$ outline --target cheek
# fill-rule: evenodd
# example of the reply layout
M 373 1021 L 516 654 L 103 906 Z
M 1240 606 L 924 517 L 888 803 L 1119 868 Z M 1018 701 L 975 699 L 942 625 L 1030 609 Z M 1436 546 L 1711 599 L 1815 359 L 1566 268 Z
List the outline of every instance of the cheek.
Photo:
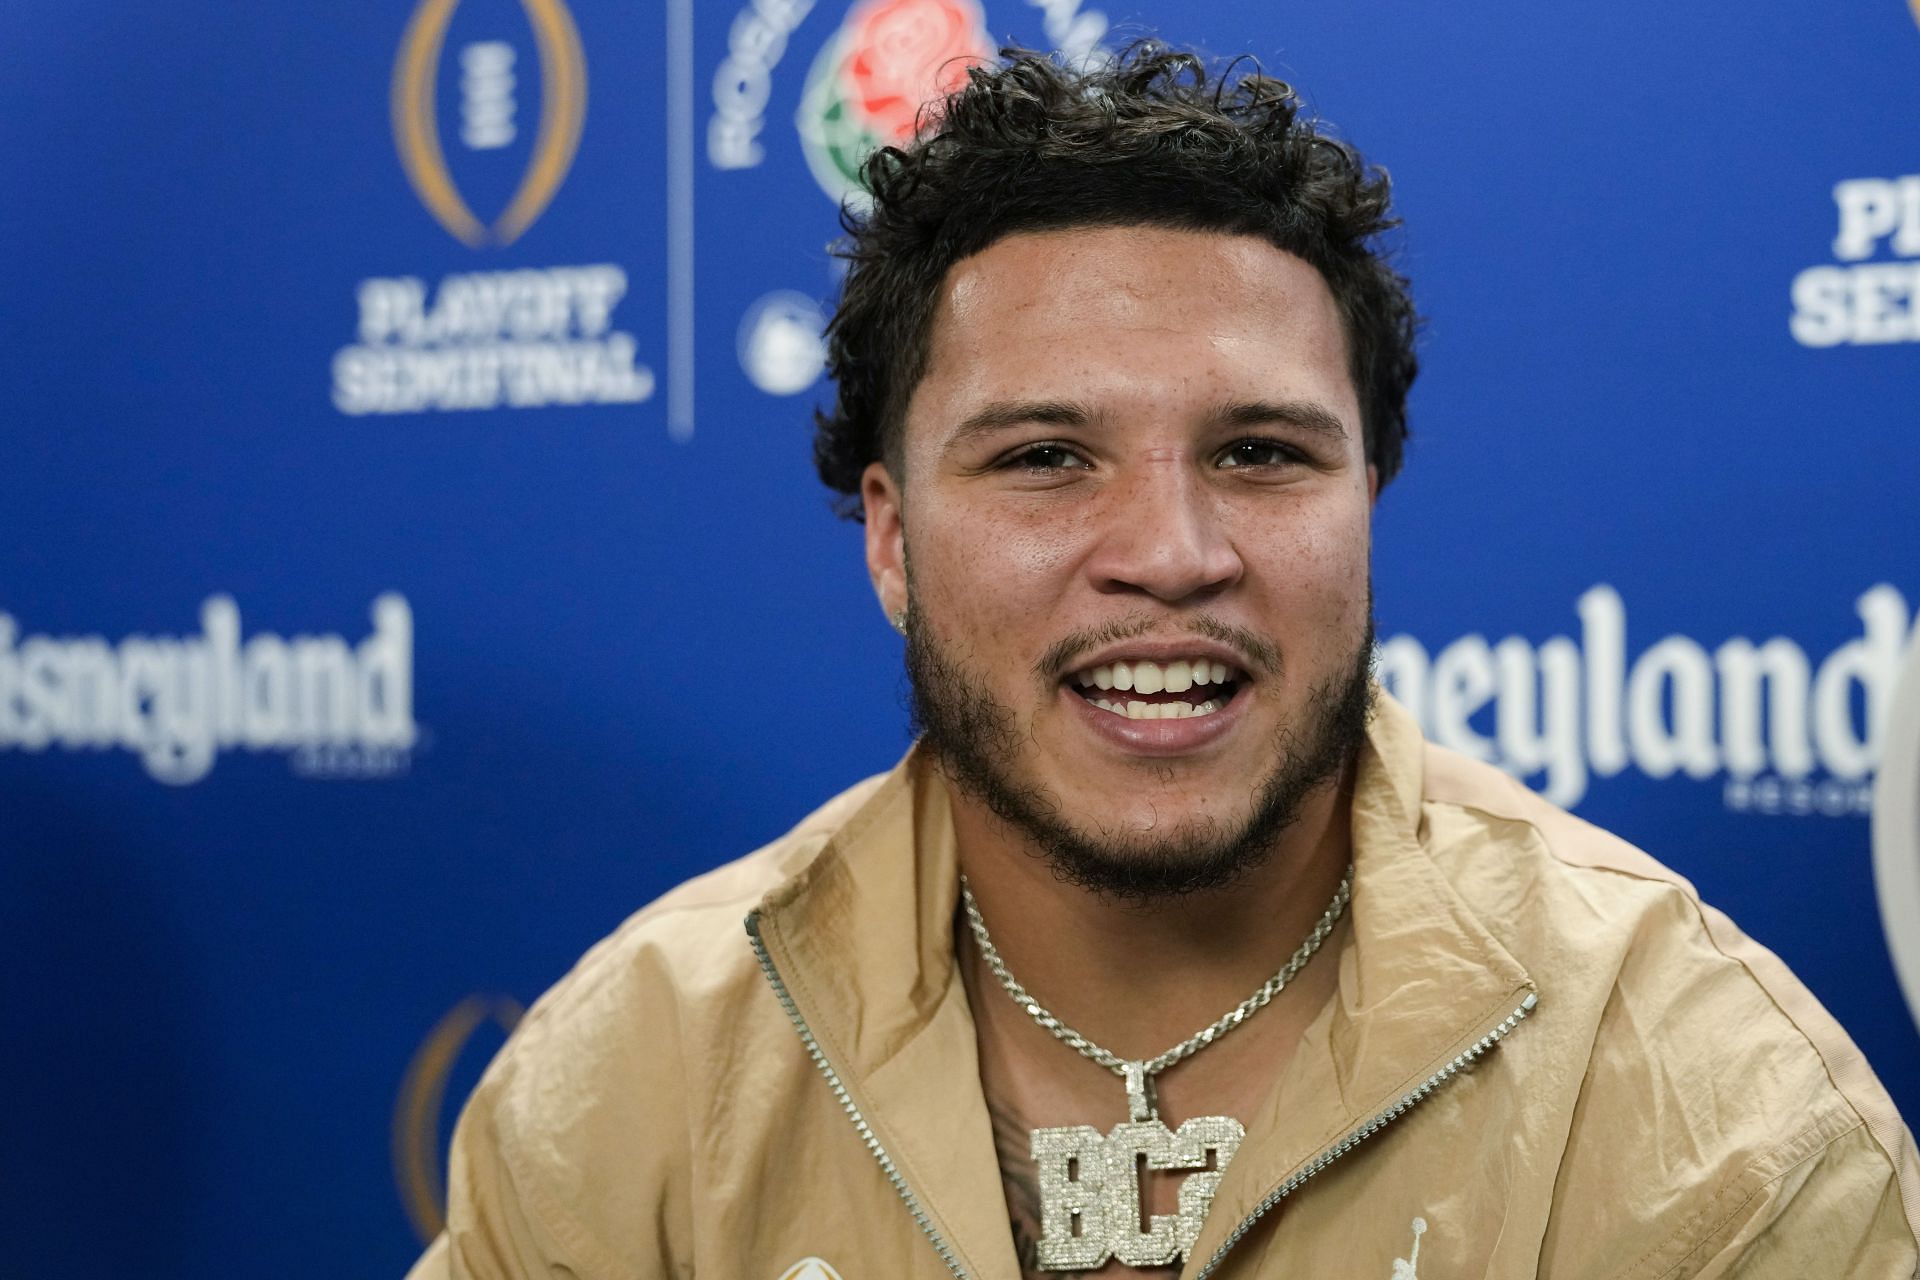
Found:
M 1323 511 L 1296 513 L 1294 518 L 1256 522 L 1248 528 L 1249 543 L 1267 577 L 1306 593 L 1339 597 L 1357 591 L 1364 595 L 1370 551 L 1370 523 L 1365 514 L 1349 511 L 1346 504 L 1328 504 Z
M 1344 658 L 1355 631 L 1364 627 L 1369 608 L 1370 582 L 1370 522 L 1364 517 L 1341 512 L 1327 519 L 1267 523 L 1241 544 L 1253 596 L 1263 601 L 1274 638 L 1298 652 L 1322 652 Z
M 1082 517 L 1061 518 L 1032 508 L 1010 512 L 996 511 L 991 505 L 957 504 L 952 509 L 929 503 L 916 512 L 906 531 L 917 591 L 931 603 L 937 599 L 959 611 L 952 622 L 968 630 L 984 631 L 987 618 L 999 623 L 1038 618 L 1044 605 L 1060 600 L 1063 584 L 1082 555 L 1081 546 L 1089 521 Z
M 995 532 L 994 545 L 982 554 L 992 556 L 1012 580 L 1028 590 L 1058 601 L 1066 582 L 1084 558 L 1085 531 L 1091 527 L 1091 521 L 1084 517 L 1065 520 L 1037 521 L 1000 526 Z

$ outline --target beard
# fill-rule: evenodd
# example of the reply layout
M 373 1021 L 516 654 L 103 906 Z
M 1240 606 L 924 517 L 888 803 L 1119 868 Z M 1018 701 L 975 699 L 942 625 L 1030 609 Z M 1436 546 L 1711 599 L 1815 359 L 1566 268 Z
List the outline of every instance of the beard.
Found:
M 930 635 L 910 592 L 906 631 L 906 659 L 913 726 L 936 756 L 948 780 L 1022 835 L 1060 880 L 1110 898 L 1142 905 L 1232 886 L 1266 862 L 1283 832 L 1297 821 L 1309 796 L 1339 780 L 1364 743 L 1374 704 L 1372 605 L 1362 639 L 1343 666 L 1310 690 L 1303 715 L 1274 734 L 1271 768 L 1255 787 L 1249 813 L 1236 827 L 1211 816 L 1187 820 L 1169 830 L 1119 831 L 1078 823 L 1045 788 L 1018 780 L 1015 770 L 1023 735 L 1012 710 L 982 693 L 986 683 L 971 675 L 964 659 Z

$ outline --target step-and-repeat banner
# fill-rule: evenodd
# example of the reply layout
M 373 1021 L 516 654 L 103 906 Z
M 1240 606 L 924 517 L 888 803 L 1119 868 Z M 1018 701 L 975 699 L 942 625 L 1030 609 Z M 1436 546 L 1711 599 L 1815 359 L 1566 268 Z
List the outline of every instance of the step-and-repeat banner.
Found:
M 438 1221 L 450 1118 L 524 1006 L 625 915 L 680 880 L 770 839 L 830 792 L 890 764 L 906 744 L 898 644 L 870 598 L 856 529 L 835 519 L 808 463 L 839 207 L 868 148 L 904 137 L 934 67 L 1007 40 L 1091 58 L 1145 33 L 1261 60 L 1395 176 L 1404 264 L 1428 320 L 1407 471 L 1381 501 L 1376 552 L 1383 676 L 1439 741 L 1500 765 L 1673 865 L 1794 967 L 1851 1031 L 1911 1116 L 1920 1100 L 1920 674 L 1911 645 L 1920 593 L 1916 400 L 1920 380 L 1920 21 L 1904 0 L 1557 6 L 1122 0 L 389 0 L 323 7 L 189 3 L 23 6 L 0 31 L 0 902 L 0 1226 L 10 1275 L 395 1275 Z

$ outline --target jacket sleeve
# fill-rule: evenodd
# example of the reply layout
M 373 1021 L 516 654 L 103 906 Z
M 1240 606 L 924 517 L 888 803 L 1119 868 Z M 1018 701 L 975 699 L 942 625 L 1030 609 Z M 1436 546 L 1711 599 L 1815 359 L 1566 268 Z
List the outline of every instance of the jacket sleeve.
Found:
M 460 1115 L 448 1164 L 446 1229 L 416 1265 L 411 1280 L 626 1280 L 631 1277 L 691 1276 L 690 1124 L 674 1002 L 665 984 L 648 974 L 649 965 L 616 955 L 589 960 L 533 1007 L 487 1070 Z
M 496 1127 L 498 1101 L 487 1087 L 488 1081 L 471 1098 L 457 1126 L 449 1162 L 447 1226 L 417 1262 L 406 1280 L 503 1280 L 539 1277 L 573 1280 L 612 1272 L 579 1266 L 567 1246 L 528 1203 L 502 1151 Z
M 1863 1125 L 1856 1125 L 1801 1159 L 1758 1182 L 1742 1186 L 1705 1216 L 1698 1246 L 1662 1274 L 1662 1280 L 1711 1280 L 1731 1276 L 1743 1280 L 1806 1280 L 1810 1277 L 1847 1277 L 1851 1280 L 1913 1280 L 1920 1272 L 1920 1245 L 1903 1207 L 1902 1188 L 1893 1166 Z

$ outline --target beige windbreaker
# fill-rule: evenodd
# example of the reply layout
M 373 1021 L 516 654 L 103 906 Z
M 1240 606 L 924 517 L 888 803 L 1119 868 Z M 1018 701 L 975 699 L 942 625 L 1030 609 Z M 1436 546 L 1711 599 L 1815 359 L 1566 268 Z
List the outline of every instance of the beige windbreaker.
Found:
M 1858 1277 L 1903 1280 L 1916 1274 L 1920 1176 L 1913 1140 L 1857 1048 L 1786 967 L 1647 855 L 1547 804 L 1497 771 L 1425 744 L 1408 714 L 1384 698 L 1358 773 L 1353 815 L 1355 881 L 1336 994 L 1311 1025 L 1226 1172 L 1184 1275 L 1439 1280 L 1466 1277 Z M 912 754 L 898 769 L 841 795 L 777 843 L 683 886 L 636 915 L 535 1006 L 485 1075 L 462 1115 L 451 1154 L 449 1224 L 412 1277 L 816 1277 L 1019 1276 L 953 941 L 958 879 L 946 795 L 934 771 Z

